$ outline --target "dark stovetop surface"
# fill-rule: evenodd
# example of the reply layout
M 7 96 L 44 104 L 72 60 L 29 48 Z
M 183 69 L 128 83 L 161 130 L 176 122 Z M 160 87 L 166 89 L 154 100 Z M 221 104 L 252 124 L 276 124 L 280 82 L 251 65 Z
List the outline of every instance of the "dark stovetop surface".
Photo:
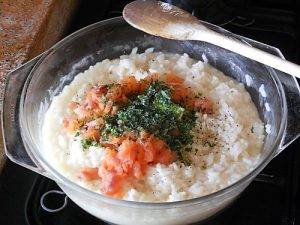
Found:
M 263 0 L 257 1 L 244 0 L 168 0 L 192 12 L 200 18 L 218 25 L 222 25 L 228 30 L 280 48 L 286 57 L 290 60 L 300 63 L 299 56 L 299 34 L 300 29 L 296 26 L 299 22 L 299 2 L 291 0 L 282 1 L 276 0 Z M 218 224 L 229 225 L 254 225 L 258 224 L 271 225 L 300 225 L 300 189 L 299 184 L 300 172 L 300 154 L 298 150 L 300 146 L 299 140 L 292 144 L 266 167 L 260 176 L 253 182 L 233 205 L 217 216 L 204 223 L 206 225 L 214 225 Z M 40 205 L 41 196 L 47 191 L 59 189 L 54 182 L 8 161 L 0 178 L 0 225 L 19 225 L 23 224 L 36 225 L 50 225 L 105 224 L 105 223 L 86 213 L 69 200 L 67 206 L 61 211 L 54 213 L 47 212 Z M 105 0 L 101 1 L 82 1 L 79 9 L 68 32 L 69 33 L 94 22 L 119 15 L 124 5 L 130 1 L 120 0 Z M 64 195 L 50 195 L 45 201 L 48 207 L 53 208 L 63 205 Z

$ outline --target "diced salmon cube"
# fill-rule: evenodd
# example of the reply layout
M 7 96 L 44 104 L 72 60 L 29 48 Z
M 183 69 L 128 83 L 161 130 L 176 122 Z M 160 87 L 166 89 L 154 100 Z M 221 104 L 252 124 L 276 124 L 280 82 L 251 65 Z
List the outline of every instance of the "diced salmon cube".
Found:
M 137 158 L 138 147 L 139 147 L 134 141 L 128 140 L 124 140 L 120 146 L 119 148 L 118 157 L 119 158 L 121 162 L 126 162 L 131 161 L 133 163 Z
M 80 128 L 80 124 L 78 120 L 73 118 L 64 118 L 63 121 L 63 126 L 66 130 L 70 131 L 74 131 Z
M 98 168 L 85 167 L 81 169 L 79 177 L 87 181 L 89 181 L 99 179 L 98 170 Z
M 87 130 L 83 132 L 84 137 L 87 139 L 91 139 L 97 141 L 100 139 L 100 133 L 99 129 L 92 128 L 88 128 Z
M 121 84 L 123 88 L 124 92 L 126 95 L 130 95 L 138 93 L 140 90 L 140 85 L 139 83 L 134 76 L 126 76 L 126 78 L 125 76 L 121 82 Z
M 134 162 L 133 167 L 133 177 L 137 179 L 141 179 L 143 177 L 143 173 L 141 164 L 138 162 Z
M 100 85 L 96 87 L 95 88 L 95 93 L 99 96 L 100 96 L 107 93 L 108 89 L 107 85 Z
M 195 100 L 195 107 L 196 109 L 200 109 L 203 113 L 212 114 L 213 112 L 213 105 L 211 101 L 204 97 L 205 98 L 200 98 Z
M 173 162 L 174 161 L 176 156 L 175 155 L 172 151 L 168 149 L 163 149 L 165 150 L 161 151 L 157 154 L 157 159 L 156 157 L 155 163 L 159 163 L 167 165 Z
M 105 194 L 113 196 L 121 192 L 122 188 L 123 181 L 122 177 L 118 176 L 115 172 L 107 171 L 104 169 L 102 169 L 100 173 L 101 173 L 101 181 L 100 190 Z
M 113 102 L 121 102 L 126 101 L 127 98 L 126 97 L 123 92 L 122 86 L 120 85 L 114 85 L 114 86 L 110 88 L 106 96 L 107 98 Z
M 176 85 L 180 84 L 181 85 L 184 81 L 184 79 L 175 74 L 171 72 L 169 72 L 168 74 L 167 72 L 166 79 L 166 83 L 170 84 L 171 85 Z
M 79 103 L 72 101 L 68 104 L 68 108 L 72 109 L 72 110 L 76 109 L 79 105 Z

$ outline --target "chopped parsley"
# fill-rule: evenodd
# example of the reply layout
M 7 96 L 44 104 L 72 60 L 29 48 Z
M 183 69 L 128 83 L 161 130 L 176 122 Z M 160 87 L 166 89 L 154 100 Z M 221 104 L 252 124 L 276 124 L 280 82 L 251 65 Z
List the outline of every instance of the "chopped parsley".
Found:
M 84 150 L 88 149 L 89 147 L 94 146 L 96 147 L 100 145 L 99 144 L 97 141 L 89 139 L 83 139 L 82 141 L 81 139 L 81 144 Z
M 196 96 L 196 97 L 200 98 L 198 97 L 202 97 L 203 94 L 200 92 L 198 92 Z
M 251 129 L 251 133 L 254 133 L 254 127 L 252 125 Z
M 180 154 L 183 161 L 187 161 L 181 152 L 184 151 L 184 147 L 192 143 L 193 136 L 190 132 L 195 125 L 195 121 L 196 119 L 194 111 L 190 110 L 179 104 L 174 103 L 171 99 L 171 91 L 169 87 L 165 85 L 165 83 L 157 81 L 151 84 L 148 89 L 145 90 L 143 94 L 138 95 L 130 99 L 126 106 L 119 110 L 118 113 L 113 116 L 109 116 L 105 118 L 105 125 L 101 131 L 101 139 L 106 140 L 111 136 L 121 136 L 124 132 L 131 131 L 138 133 L 141 131 L 146 131 L 165 141 L 172 150 L 176 151 L 178 156 L 180 156 Z
M 116 84 L 113 83 L 109 84 L 108 84 L 105 86 L 109 89 L 111 88 Z
M 80 131 L 76 131 L 75 135 L 73 136 L 78 137 L 80 135 Z

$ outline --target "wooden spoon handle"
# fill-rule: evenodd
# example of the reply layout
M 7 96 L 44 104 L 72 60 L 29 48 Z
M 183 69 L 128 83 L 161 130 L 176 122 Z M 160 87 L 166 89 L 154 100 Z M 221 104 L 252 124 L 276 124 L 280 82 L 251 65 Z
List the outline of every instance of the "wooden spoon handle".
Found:
M 195 40 L 199 40 L 211 43 L 237 53 L 251 59 L 269 66 L 291 75 L 296 76 L 294 77 L 300 78 L 300 66 L 279 57 L 273 55 L 256 48 L 250 46 L 237 40 L 231 39 L 225 36 L 220 34 L 213 31 L 208 31 L 198 30 L 194 32 L 193 31 L 191 39 Z

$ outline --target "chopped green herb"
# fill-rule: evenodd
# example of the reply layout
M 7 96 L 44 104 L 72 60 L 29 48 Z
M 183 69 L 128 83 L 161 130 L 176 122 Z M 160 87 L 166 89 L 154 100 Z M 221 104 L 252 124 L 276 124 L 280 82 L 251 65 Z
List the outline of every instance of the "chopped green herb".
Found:
M 196 96 L 197 97 L 202 97 L 203 94 L 200 92 L 198 92 Z
M 88 139 L 83 139 L 82 141 L 81 139 L 81 144 L 83 148 L 84 149 L 88 149 L 91 145 L 92 140 Z
M 109 89 L 115 85 L 116 84 L 113 83 L 105 85 L 108 87 L 106 88 L 110 88 Z
M 92 141 L 91 146 L 97 147 L 101 145 L 96 141 Z
M 81 144 L 84 150 L 88 149 L 90 146 L 95 146 L 95 147 L 99 146 L 99 143 L 97 141 L 89 139 L 83 139 L 82 141 L 81 139 Z
M 252 125 L 251 129 L 251 133 L 254 133 L 254 127 Z
M 178 155 L 182 155 L 179 151 L 192 142 L 193 137 L 190 131 L 194 127 L 196 118 L 195 116 L 195 112 L 184 108 L 182 105 L 172 102 L 171 97 L 171 89 L 162 82 L 154 82 L 144 93 L 134 97 L 114 116 L 109 116 L 105 118 L 106 123 L 101 132 L 101 136 L 103 140 L 107 140 L 109 136 L 119 136 L 128 131 L 133 131 L 138 133 L 141 131 L 145 131 L 153 134 L 167 143 L 171 149 L 176 151 Z M 174 130 L 178 131 L 178 135 L 174 135 Z
M 73 136 L 78 137 L 80 135 L 80 131 L 76 131 L 75 135 Z
M 185 109 L 177 104 L 176 104 L 172 102 L 171 101 L 169 90 L 162 90 L 156 94 L 153 103 L 153 105 L 156 109 L 164 111 L 169 111 L 173 113 L 176 117 L 178 119 L 180 119 L 183 115 L 185 111 Z

